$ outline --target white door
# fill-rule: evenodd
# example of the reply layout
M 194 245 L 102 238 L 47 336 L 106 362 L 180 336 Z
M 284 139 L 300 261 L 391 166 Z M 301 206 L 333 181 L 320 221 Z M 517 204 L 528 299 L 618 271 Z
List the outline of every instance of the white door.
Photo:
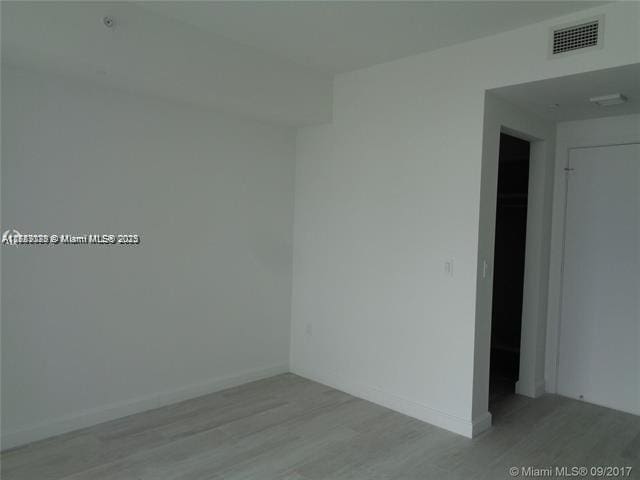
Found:
M 567 202 L 562 304 L 559 344 L 558 390 L 560 394 L 640 415 L 640 318 L 639 314 L 640 276 L 640 144 L 574 149 L 570 151 Z

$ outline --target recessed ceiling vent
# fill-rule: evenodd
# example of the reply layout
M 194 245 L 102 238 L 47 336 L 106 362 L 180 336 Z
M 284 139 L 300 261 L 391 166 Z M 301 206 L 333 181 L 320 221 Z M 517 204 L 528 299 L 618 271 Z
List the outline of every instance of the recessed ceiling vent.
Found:
M 600 17 L 576 23 L 554 27 L 551 32 L 552 37 L 550 53 L 553 57 L 570 53 L 579 53 L 576 51 L 583 51 L 602 47 L 602 42 L 603 18 Z

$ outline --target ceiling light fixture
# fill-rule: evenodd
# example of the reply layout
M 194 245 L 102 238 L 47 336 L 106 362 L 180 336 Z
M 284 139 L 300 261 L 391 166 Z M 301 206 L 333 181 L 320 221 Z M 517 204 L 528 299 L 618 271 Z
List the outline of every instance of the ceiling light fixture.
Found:
M 615 105 L 619 105 L 624 103 L 627 101 L 627 97 L 619 93 L 611 94 L 594 97 L 590 98 L 589 101 L 601 107 L 611 106 Z

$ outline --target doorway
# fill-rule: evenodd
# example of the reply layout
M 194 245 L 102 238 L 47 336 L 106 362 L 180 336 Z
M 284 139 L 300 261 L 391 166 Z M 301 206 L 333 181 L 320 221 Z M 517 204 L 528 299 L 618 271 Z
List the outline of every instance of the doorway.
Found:
M 502 132 L 500 138 L 497 194 L 492 307 L 489 395 L 490 408 L 515 393 L 516 383 L 519 379 L 526 244 L 530 153 L 530 142 Z

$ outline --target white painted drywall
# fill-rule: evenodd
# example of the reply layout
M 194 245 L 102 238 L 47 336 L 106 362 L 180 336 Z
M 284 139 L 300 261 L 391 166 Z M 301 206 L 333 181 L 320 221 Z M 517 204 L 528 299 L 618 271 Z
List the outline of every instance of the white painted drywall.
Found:
M 555 142 L 555 124 L 514 106 L 488 92 L 485 101 L 482 161 L 482 174 L 480 210 L 478 255 L 480 267 L 477 278 L 476 315 L 473 406 L 474 418 L 481 417 L 488 407 L 488 397 L 491 324 L 496 204 L 500 135 L 503 131 L 529 141 L 531 145 L 527 221 L 527 239 L 526 243 L 519 380 L 516 385 L 518 393 L 534 397 L 544 391 L 544 358 L 549 248 L 550 238 L 550 214 Z M 484 261 L 487 265 L 485 273 Z
M 489 353 L 474 353 L 477 324 L 490 325 L 490 313 L 477 307 L 478 245 L 489 245 L 490 229 L 479 230 L 481 200 L 480 196 L 485 89 L 639 62 L 638 31 L 640 4 L 618 3 L 471 42 L 337 76 L 334 83 L 334 119 L 329 125 L 300 129 L 297 139 L 297 149 L 291 361 L 292 370 L 466 435 L 486 425 L 487 411 L 473 412 L 474 382 L 474 360 Z M 547 59 L 550 26 L 600 14 L 606 14 L 604 48 L 557 59 Z M 490 290 L 482 289 L 479 304 L 490 305 Z M 453 259 L 453 277 L 445 272 L 444 264 Z
M 564 122 L 557 124 L 557 138 L 553 202 L 552 233 L 550 259 L 548 318 L 545 376 L 546 390 L 550 392 L 557 392 L 557 377 L 558 339 L 561 299 L 563 246 L 566 196 L 566 184 L 564 168 L 567 166 L 569 150 L 572 148 L 640 142 L 640 114 L 585 120 Z
M 22 232 L 138 232 L 144 239 L 139 247 L 2 247 L 2 404 L 3 448 L 267 375 L 287 371 L 290 324 L 291 266 L 295 131 L 224 116 L 186 106 L 112 91 L 96 86 L 5 68 L 2 72 L 2 228 L 15 228 Z

